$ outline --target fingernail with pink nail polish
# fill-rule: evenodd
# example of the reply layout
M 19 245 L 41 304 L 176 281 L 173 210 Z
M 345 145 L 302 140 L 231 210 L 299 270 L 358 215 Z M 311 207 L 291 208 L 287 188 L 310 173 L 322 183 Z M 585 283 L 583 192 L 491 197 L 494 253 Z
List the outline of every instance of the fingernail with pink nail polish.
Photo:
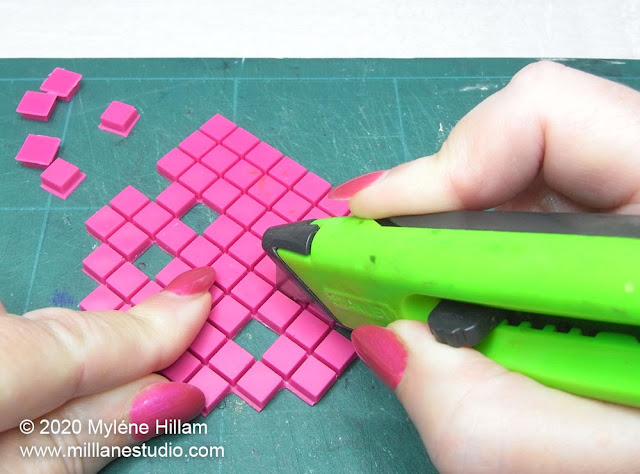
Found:
M 403 374 L 407 363 L 407 353 L 404 347 L 392 331 L 378 326 L 362 326 L 355 329 L 352 333 L 351 339 L 354 345 L 356 352 L 360 358 L 391 390 L 395 389 L 402 379 Z
M 174 431 L 173 428 L 194 418 L 202 411 L 205 401 L 203 393 L 196 387 L 184 383 L 168 382 L 151 385 L 141 392 L 133 401 L 130 412 L 130 422 L 138 425 L 139 433 L 132 433 L 132 437 L 136 442 L 151 438 L 159 434 Z M 147 429 L 139 429 L 146 426 Z
M 380 170 L 359 176 L 339 185 L 331 190 L 328 195 L 328 198 L 336 200 L 347 200 L 363 189 L 369 186 L 378 180 L 385 172 L 385 170 Z
M 164 291 L 168 291 L 180 295 L 193 295 L 206 292 L 210 288 L 214 281 L 215 277 L 215 271 L 210 267 L 200 267 L 188 271 L 178 276 L 165 287 Z

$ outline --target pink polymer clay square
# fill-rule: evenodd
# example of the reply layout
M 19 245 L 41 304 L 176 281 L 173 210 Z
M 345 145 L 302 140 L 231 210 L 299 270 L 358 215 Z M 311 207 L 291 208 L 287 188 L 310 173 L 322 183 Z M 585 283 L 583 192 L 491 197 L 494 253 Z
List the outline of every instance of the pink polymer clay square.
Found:
M 242 278 L 247 272 L 246 268 L 240 263 L 224 252 L 217 260 L 216 260 L 212 266 L 216 274 L 216 284 L 226 292 L 229 292 Z
M 211 224 L 207 228 L 202 234 L 222 250 L 227 251 L 232 244 L 237 240 L 244 231 L 242 227 L 226 215 L 221 215 Z
M 179 182 L 195 194 L 199 199 L 203 193 L 218 177 L 209 169 L 199 163 L 196 163 L 181 175 L 178 179 Z
M 218 303 L 213 306 L 209 315 L 208 320 L 228 337 L 233 338 L 247 323 L 251 318 L 250 311 L 243 305 L 237 301 L 232 296 L 226 295 Z
M 199 360 L 195 356 L 188 352 L 186 352 L 181 356 L 171 365 L 161 371 L 169 380 L 180 382 L 185 382 L 192 378 L 194 375 L 202 366 Z
M 248 190 L 248 194 L 262 204 L 268 209 L 284 195 L 287 190 L 285 186 L 269 176 L 263 176 Z
M 105 244 L 101 244 L 83 260 L 83 271 L 93 279 L 101 283 L 105 283 L 106 278 L 114 272 L 118 267 L 124 263 L 123 257 L 109 246 Z
M 60 158 L 58 158 L 47 168 L 41 174 L 41 188 L 62 199 L 66 199 L 80 184 L 86 178 L 86 174 L 82 173 L 78 167 Z
M 205 323 L 195 339 L 189 348 L 203 363 L 207 363 L 213 354 L 225 343 L 227 339 L 224 334 L 210 324 Z
M 318 204 L 318 207 L 333 217 L 339 217 L 348 215 L 350 211 L 349 206 L 347 201 L 342 201 L 330 199 L 326 196 L 320 200 Z
M 194 164 L 194 160 L 181 150 L 174 148 L 160 159 L 157 163 L 157 172 L 170 181 L 174 181 L 190 167 Z
M 191 267 L 178 258 L 174 258 L 161 270 L 156 275 L 155 279 L 160 285 L 164 287 L 166 286 L 177 277 L 183 273 L 191 269 Z
M 311 172 L 308 172 L 294 185 L 293 190 L 314 204 L 316 204 L 328 193 L 331 188 L 331 184 L 317 175 Z
M 179 144 L 179 148 L 188 155 L 197 160 L 201 158 L 216 145 L 216 142 L 200 131 L 196 130 Z
M 312 204 L 294 192 L 291 191 L 284 195 L 273 207 L 273 211 L 275 212 L 289 222 L 299 221 L 302 217 L 308 213 L 312 206 Z
M 40 168 L 44 169 L 52 163 L 56 156 L 61 142 L 60 138 L 41 135 L 28 134 L 15 159 L 27 167 Z
M 234 130 L 237 128 L 236 124 L 231 121 L 220 114 L 216 114 L 200 127 L 201 131 L 218 142 L 219 143 L 225 138 Z
M 264 172 L 266 172 L 276 164 L 283 156 L 281 152 L 265 142 L 261 142 L 252 150 L 246 155 L 246 160 L 254 165 Z
M 107 240 L 109 244 L 129 261 L 133 261 L 141 255 L 151 246 L 151 241 L 147 235 L 133 224 L 128 222 L 110 236 Z
M 295 184 L 298 181 L 305 175 L 306 169 L 301 165 L 288 157 L 284 157 L 267 173 L 289 188 L 292 188 Z
M 259 361 L 258 361 L 241 377 L 237 384 L 237 388 L 239 392 L 252 407 L 260 412 L 275 395 L 282 385 L 282 378 L 269 368 Z
M 221 254 L 221 251 L 213 244 L 203 236 L 197 235 L 194 240 L 187 245 L 180 253 L 180 258 L 193 267 L 199 267 L 211 265 Z
M 156 235 L 156 240 L 159 246 L 170 254 L 175 257 L 197 236 L 196 232 L 178 219 L 174 219 L 162 229 Z
M 40 90 L 54 94 L 61 100 L 66 101 L 70 101 L 79 88 L 82 75 L 62 68 L 55 68 L 44 81 L 40 87 Z
M 255 361 L 252 355 L 232 340 L 228 340 L 225 345 L 216 352 L 209 361 L 209 366 L 231 383 L 235 384 L 238 380 Z
M 262 357 L 262 361 L 287 380 L 302 363 L 305 359 L 307 355 L 305 351 L 292 341 L 282 334 L 265 352 Z
M 259 237 L 261 238 L 266 230 L 271 227 L 282 225 L 288 223 L 283 218 L 273 212 L 269 211 L 262 216 L 251 228 L 251 231 Z
M 157 196 L 156 201 L 159 204 L 176 217 L 180 218 L 196 204 L 197 200 L 195 194 L 179 183 L 175 182 L 171 184 Z
M 110 289 L 112 290 L 126 301 L 130 302 L 131 297 L 136 293 L 149 281 L 146 275 L 135 266 L 129 262 L 126 262 L 116 270 L 107 278 L 106 282 Z
M 98 128 L 124 137 L 128 136 L 131 131 L 141 116 L 133 106 L 117 101 L 113 101 L 107 108 L 100 117 L 101 121 Z
M 279 291 L 276 291 L 259 309 L 257 313 L 257 318 L 264 324 L 279 334 L 283 332 L 295 318 L 301 309 L 300 305 Z
M 239 157 L 235 154 L 223 146 L 216 146 L 201 159 L 201 163 L 213 171 L 219 176 L 221 176 L 235 164 L 239 161 Z
M 250 229 L 251 227 L 265 211 L 264 207 L 252 198 L 246 195 L 242 195 L 239 199 L 234 202 L 227 210 L 227 214 L 246 229 Z
M 200 389 L 203 393 L 205 397 L 205 404 L 203 414 L 208 414 L 215 406 L 219 404 L 229 391 L 229 383 L 208 367 L 204 366 L 193 376 L 189 382 L 192 385 Z
M 148 234 L 152 238 L 173 218 L 171 214 L 155 202 L 150 202 L 133 216 L 132 221 L 136 226 Z
M 242 157 L 259 143 L 260 140 L 249 132 L 244 129 L 239 127 L 222 141 L 223 145 L 231 150 L 239 156 Z
M 258 308 L 271 294 L 273 290 L 272 286 L 253 273 L 248 273 L 242 280 L 231 289 L 231 294 L 250 309 L 254 313 Z
M 224 178 L 244 192 L 245 192 L 261 177 L 262 173 L 259 169 L 244 160 L 239 160 L 236 164 L 225 173 Z
M 335 381 L 337 377 L 335 372 L 313 357 L 308 357 L 291 377 L 290 380 L 291 387 L 299 391 L 298 395 L 309 404 L 313 405 L 323 396 Z
M 276 285 L 276 269 L 275 264 L 269 256 L 265 256 L 254 268 L 254 272 L 272 285 Z
M 225 295 L 224 291 L 218 286 L 214 284 L 210 287 L 209 291 L 211 298 L 212 306 L 216 305 Z
M 260 239 L 259 239 L 250 233 L 245 233 L 230 247 L 229 252 L 235 258 L 246 266 L 251 270 L 260 260 L 265 254 L 264 250 L 262 248 Z
M 162 290 L 162 287 L 154 281 L 148 281 L 131 299 L 131 304 L 136 305 L 144 301 L 148 298 Z
M 286 329 L 285 334 L 309 352 L 313 350 L 330 330 L 330 326 L 305 309 Z
M 100 285 L 88 295 L 79 303 L 79 307 L 83 310 L 88 311 L 94 311 L 117 310 L 122 306 L 123 302 L 121 298 L 104 285 Z
M 25 118 L 40 121 L 48 121 L 55 105 L 56 95 L 43 92 L 27 91 L 21 100 L 16 110 L 19 113 Z
M 234 186 L 222 179 L 217 179 L 202 195 L 202 199 L 205 204 L 219 214 L 223 214 L 241 195 L 241 191 Z
M 90 217 L 85 223 L 88 233 L 100 241 L 106 242 L 107 238 L 123 225 L 127 221 L 121 215 L 108 206 L 104 206 Z
M 111 207 L 117 211 L 128 220 L 131 221 L 132 217 L 140 210 L 149 203 L 149 199 L 141 192 L 132 186 L 127 186 L 110 201 Z
M 314 351 L 314 355 L 338 374 L 339 376 L 356 357 L 356 353 L 351 341 L 333 329 Z
M 303 222 L 305 220 L 311 220 L 322 219 L 332 217 L 327 214 L 327 213 L 316 207 L 314 207 L 302 218 Z

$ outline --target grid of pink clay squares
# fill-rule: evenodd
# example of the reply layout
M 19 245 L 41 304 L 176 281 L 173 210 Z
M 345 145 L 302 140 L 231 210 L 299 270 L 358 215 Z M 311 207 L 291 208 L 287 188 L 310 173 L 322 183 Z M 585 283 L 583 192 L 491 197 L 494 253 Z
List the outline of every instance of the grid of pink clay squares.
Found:
M 257 410 L 262 410 L 280 389 L 288 389 L 309 404 L 315 404 L 356 357 L 351 342 L 335 330 L 334 321 L 312 305 L 295 301 L 275 287 L 275 265 L 261 248 L 261 237 L 268 227 L 298 220 L 348 215 L 347 203 L 327 199 L 330 184 L 224 117 L 217 114 L 157 162 L 157 171 L 172 183 L 152 201 L 130 185 L 86 221 L 87 231 L 102 243 L 83 261 L 83 271 L 100 285 L 79 304 L 83 310 L 127 309 L 159 291 L 177 276 L 193 267 L 209 265 L 216 270 L 216 280 L 211 290 L 212 308 L 207 321 L 187 352 L 162 372 L 168 379 L 189 383 L 201 389 L 206 397 L 205 415 L 215 408 L 228 393 L 236 394 Z M 258 360 L 233 340 L 251 319 L 256 319 L 280 336 Z M 151 280 L 132 263 L 154 243 L 172 256 L 172 260 Z M 220 216 L 200 235 L 180 220 L 198 202 L 209 207 Z

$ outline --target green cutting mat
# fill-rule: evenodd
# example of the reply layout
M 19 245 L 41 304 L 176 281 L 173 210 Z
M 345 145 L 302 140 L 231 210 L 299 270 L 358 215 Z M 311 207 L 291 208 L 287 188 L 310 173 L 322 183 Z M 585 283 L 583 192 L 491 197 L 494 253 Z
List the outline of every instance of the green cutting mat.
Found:
M 73 307 L 96 285 L 81 272 L 81 261 L 97 243 L 85 231 L 83 221 L 129 183 L 153 198 L 168 184 L 155 170 L 155 161 L 218 111 L 334 184 L 365 172 L 388 167 L 436 151 L 456 122 L 477 103 L 505 85 L 513 74 L 532 60 L 247 60 L 233 59 L 105 60 L 85 59 L 77 60 L 0 60 L 0 298 L 10 312 L 18 313 L 48 305 Z M 108 466 L 107 472 L 273 471 L 344 472 L 383 471 L 434 471 L 417 433 L 394 396 L 358 361 L 346 372 L 319 404 L 311 408 L 287 391 L 281 391 L 260 415 L 232 394 L 207 419 L 208 435 L 163 437 L 151 443 L 188 447 L 194 445 L 223 445 L 225 459 L 122 459 Z M 13 159 L 28 132 L 62 137 L 61 156 L 79 166 L 88 177 L 66 202 L 39 189 L 39 171 L 21 167 Z M 44 77 L 57 65 L 84 74 L 81 90 L 70 103 L 59 102 L 48 124 L 24 120 L 14 111 L 25 90 L 37 90 Z M 135 105 L 142 116 L 129 138 L 123 138 L 97 130 L 98 118 L 109 102 L 116 99 Z M 565 63 L 640 88 L 640 62 L 580 60 Z M 254 322 L 236 339 L 258 357 L 275 338 L 273 333 Z M 150 252 L 136 263 L 152 276 L 169 260 L 159 252 Z M 184 218 L 200 232 L 216 215 L 196 211 Z

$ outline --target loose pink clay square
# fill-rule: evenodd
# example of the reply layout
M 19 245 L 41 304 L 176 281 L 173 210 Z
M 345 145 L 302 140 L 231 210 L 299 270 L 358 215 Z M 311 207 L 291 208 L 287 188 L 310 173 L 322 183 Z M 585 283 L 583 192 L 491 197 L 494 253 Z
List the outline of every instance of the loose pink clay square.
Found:
M 132 221 L 135 225 L 146 233 L 152 238 L 154 238 L 158 231 L 171 221 L 173 217 L 170 213 L 156 203 L 154 202 L 150 202 L 133 216 Z
M 101 121 L 98 128 L 124 137 L 127 137 L 141 116 L 134 107 L 125 103 L 117 101 L 113 101 L 107 108 L 100 117 Z
M 232 244 L 237 240 L 244 231 L 242 227 L 226 215 L 221 215 L 211 224 L 207 228 L 202 234 L 222 250 L 227 251 Z
M 58 197 L 66 200 L 69 196 L 80 184 L 86 178 L 86 174 L 81 172 L 78 167 L 60 158 L 58 158 L 47 168 L 41 174 L 41 188 Z
M 122 306 L 123 302 L 121 298 L 104 285 L 100 285 L 88 295 L 79 303 L 79 307 L 83 310 L 88 311 L 96 311 L 117 310 Z
M 194 160 L 181 150 L 174 148 L 157 162 L 157 171 L 169 181 L 173 181 L 177 180 L 179 176 L 189 169 L 194 164 Z
M 55 105 L 56 95 L 44 92 L 26 91 L 17 108 L 15 111 L 19 113 L 26 119 L 41 121 L 48 121 Z
M 150 247 L 152 243 L 147 234 L 142 231 L 133 224 L 129 222 L 127 222 L 106 240 L 109 244 L 129 261 L 133 261 L 141 255 Z
M 261 411 L 266 405 L 276 394 L 282 385 L 282 378 L 272 370 L 259 361 L 250 367 L 248 371 L 241 377 L 237 384 L 237 390 L 250 405 L 258 411 Z
M 128 220 L 131 221 L 132 217 L 145 206 L 150 202 L 146 196 L 138 190 L 132 186 L 127 186 L 110 201 L 111 207 L 117 211 Z
M 124 263 L 124 258 L 107 244 L 101 244 L 83 260 L 83 271 L 92 278 L 100 283 L 105 283 L 106 278 L 114 272 L 118 267 Z
M 103 242 L 126 222 L 125 218 L 108 206 L 104 206 L 90 217 L 85 223 L 88 233 L 97 239 Z
M 15 159 L 23 164 L 23 166 L 44 169 L 52 163 L 56 156 L 61 142 L 60 138 L 41 135 L 28 134 Z
M 55 68 L 44 81 L 40 87 L 40 90 L 54 94 L 61 100 L 66 101 L 70 101 L 71 99 L 79 89 L 82 75 L 62 68 Z

